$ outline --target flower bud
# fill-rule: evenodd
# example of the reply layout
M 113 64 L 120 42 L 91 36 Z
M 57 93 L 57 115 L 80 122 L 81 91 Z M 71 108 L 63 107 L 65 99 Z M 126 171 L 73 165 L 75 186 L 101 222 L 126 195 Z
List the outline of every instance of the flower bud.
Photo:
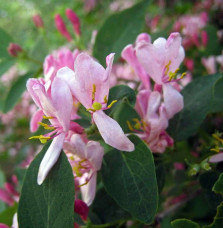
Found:
M 44 27 L 44 23 L 41 16 L 38 14 L 34 14 L 36 15 L 33 15 L 32 19 L 34 23 L 37 28 L 43 28 Z
M 61 34 L 63 36 L 69 41 L 72 41 L 72 38 L 68 31 L 64 22 L 62 18 L 59 14 L 56 14 L 55 17 L 55 24 L 58 30 Z
M 67 8 L 69 9 L 66 9 L 66 15 L 68 19 L 69 19 L 73 26 L 73 28 L 75 32 L 79 37 L 81 33 L 80 30 L 80 21 L 78 17 L 75 12 L 74 13 L 71 9 Z
M 199 172 L 200 168 L 201 167 L 197 164 L 193 164 L 195 165 L 191 165 L 191 168 L 188 173 L 189 176 L 194 176 L 195 175 Z
M 23 51 L 23 50 L 18 44 L 14 43 L 10 43 L 7 49 L 8 52 L 11 56 L 16 57 L 20 54 L 18 53 L 22 53 Z
M 78 199 L 76 200 L 75 201 L 74 211 L 81 216 L 81 218 L 85 221 L 87 220 L 89 209 L 86 203 L 85 203 L 81 200 Z

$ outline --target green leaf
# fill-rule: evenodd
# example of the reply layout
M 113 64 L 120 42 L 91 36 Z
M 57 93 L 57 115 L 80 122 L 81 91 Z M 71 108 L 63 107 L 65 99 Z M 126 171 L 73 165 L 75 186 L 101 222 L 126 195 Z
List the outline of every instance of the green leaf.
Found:
M 0 58 L 6 58 L 10 57 L 8 53 L 7 49 L 9 45 L 9 43 L 13 41 L 12 37 L 8 34 L 1 28 L 0 29 Z
M 177 219 L 173 221 L 172 220 L 171 224 L 173 228 L 199 228 L 200 226 L 196 223 L 190 220 L 186 219 Z
M 17 208 L 18 206 L 16 202 L 13 206 L 8 208 L 1 213 L 0 214 L 0 219 L 1 223 L 3 223 L 9 226 L 13 225 L 12 224 L 14 214 L 17 212 Z
M 152 153 L 144 142 L 135 135 L 131 135 L 129 138 L 135 145 L 135 150 L 132 152 L 122 152 L 114 149 L 110 151 L 105 155 L 103 164 L 102 169 L 102 178 L 104 185 L 105 189 L 109 194 L 116 202 L 119 206 L 130 213 L 134 217 L 138 220 L 144 223 L 148 224 L 152 222 L 154 218 L 157 209 L 158 197 L 158 190 L 157 186 L 155 168 Z
M 130 105 L 133 106 L 135 105 L 136 99 L 136 95 L 134 90 L 129 87 L 125 85 L 119 85 L 112 87 L 109 92 L 108 104 L 110 104 L 112 101 L 117 100 L 117 101 L 110 109 L 106 110 L 106 113 L 110 115 L 115 111 L 117 106 L 121 103 L 124 101 L 122 100 L 127 100 Z
M 99 31 L 96 38 L 95 44 L 93 50 L 93 56 L 98 59 L 100 63 L 104 65 L 106 56 L 112 52 L 116 53 L 115 57 L 116 61 L 120 56 L 121 52 L 126 45 L 135 41 L 136 37 L 142 30 L 145 23 L 144 17 L 145 17 L 146 10 L 150 2 L 149 0 L 144 0 L 130 8 L 125 10 L 121 12 L 116 13 L 107 18 L 107 19 Z
M 196 132 L 208 113 L 219 112 L 217 111 L 223 110 L 223 100 L 215 96 L 215 85 L 222 76 L 219 72 L 218 74 L 206 76 L 195 79 L 187 86 L 182 90 L 182 94 L 184 97 L 184 106 L 183 110 L 174 117 L 170 122 L 169 126 L 168 131 L 172 137 L 176 140 L 181 141 L 179 140 L 184 140 L 196 133 Z
M 124 101 L 117 107 L 113 114 L 113 118 L 118 122 L 125 133 L 131 133 L 131 131 L 128 126 L 127 124 L 127 120 L 133 127 L 137 122 L 133 120 L 137 119 L 139 120 L 141 119 L 139 115 L 132 106 L 128 104 L 128 103 Z
M 11 88 L 10 88 L 5 100 L 4 107 L 4 111 L 5 113 L 11 110 L 17 103 L 21 97 L 23 93 L 26 89 L 26 83 L 29 78 L 33 76 L 33 73 L 30 72 L 26 74 L 21 76 L 12 84 Z
M 64 227 L 69 228 L 73 228 L 74 224 L 74 179 L 71 167 L 67 159 L 66 155 L 62 152 L 57 162 L 51 170 L 46 179 L 42 185 L 37 185 L 37 177 L 39 166 L 49 146 L 48 143 L 36 157 L 30 165 L 27 171 L 25 176 L 20 198 L 18 211 L 18 215 L 19 227 L 26 228 L 36 228 L 59 228 Z
M 212 190 L 216 193 L 223 194 L 223 172 L 219 177 L 215 184 L 214 185 Z
M 212 224 L 202 227 L 205 228 L 222 228 L 223 226 L 223 201 L 217 208 L 217 213 L 215 217 L 214 216 L 214 220 Z
M 9 67 L 12 67 L 15 63 L 15 59 L 11 58 L 9 59 L 5 59 L 1 62 L 0 63 L 0 77 L 7 71 L 11 68 Z

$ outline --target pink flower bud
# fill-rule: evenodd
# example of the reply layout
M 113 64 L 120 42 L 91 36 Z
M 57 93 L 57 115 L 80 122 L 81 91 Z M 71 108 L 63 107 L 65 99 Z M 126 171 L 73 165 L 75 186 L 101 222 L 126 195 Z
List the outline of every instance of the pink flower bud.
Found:
M 34 23 L 37 28 L 43 28 L 44 27 L 44 23 L 40 15 L 38 14 L 34 14 L 36 15 L 33 15 L 32 19 Z
M 62 18 L 59 14 L 56 14 L 55 17 L 55 24 L 58 30 L 61 34 L 62 35 L 69 41 L 72 41 L 72 38 L 68 31 L 64 22 Z
M 15 57 L 17 57 L 19 53 L 23 52 L 23 50 L 19 45 L 14 43 L 10 43 L 7 49 L 8 53 L 12 56 Z
M 66 9 L 66 15 L 67 17 L 73 25 L 74 30 L 77 35 L 80 36 L 81 32 L 80 31 L 80 21 L 78 17 L 75 12 L 74 13 L 71 9 L 67 8 L 69 9 Z
M 188 70 L 192 72 L 194 69 L 194 63 L 193 59 L 187 58 L 185 58 L 184 62 L 186 67 L 187 67 Z
M 208 35 L 206 31 L 202 31 L 201 34 L 201 38 L 202 44 L 205 48 L 207 46 L 208 40 Z
M 86 203 L 85 203 L 81 200 L 78 199 L 76 200 L 75 201 L 74 211 L 81 216 L 81 218 L 85 221 L 87 220 L 89 209 Z

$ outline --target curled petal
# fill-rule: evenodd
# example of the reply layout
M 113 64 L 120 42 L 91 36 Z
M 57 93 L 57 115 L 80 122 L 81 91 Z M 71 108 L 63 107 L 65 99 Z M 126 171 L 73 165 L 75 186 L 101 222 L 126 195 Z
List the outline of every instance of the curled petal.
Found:
M 125 135 L 119 124 L 114 120 L 108 116 L 102 111 L 101 110 L 94 113 L 93 114 L 93 119 L 98 128 L 99 131 L 102 137 L 107 144 L 119 150 L 123 151 L 127 151 L 129 152 L 134 150 L 134 145 Z
M 43 158 L 40 165 L 38 173 L 37 182 L 40 186 L 41 185 L 50 171 L 51 169 L 57 161 L 60 155 L 62 148 L 65 136 L 65 133 L 61 133 L 61 134 L 55 137 L 52 142 L 46 153 Z
M 43 115 L 43 111 L 39 109 L 39 110 L 36 111 L 33 115 L 30 122 L 30 130 L 31 132 L 35 132 L 38 128 L 39 126 L 38 122 L 41 122 L 42 119 L 44 114 Z
M 106 58 L 106 62 L 107 66 L 105 74 L 105 79 L 103 80 L 107 80 L 109 77 L 111 73 L 112 67 L 113 62 L 115 53 L 113 53 L 109 54 Z
M 218 153 L 218 154 L 211 156 L 211 159 L 210 157 L 209 162 L 214 163 L 222 162 L 223 160 L 223 153 Z
M 166 108 L 167 114 L 168 119 L 171 119 L 175 114 L 183 109 L 184 104 L 183 100 L 183 96 L 175 89 L 170 85 L 164 83 L 163 88 L 164 104 Z

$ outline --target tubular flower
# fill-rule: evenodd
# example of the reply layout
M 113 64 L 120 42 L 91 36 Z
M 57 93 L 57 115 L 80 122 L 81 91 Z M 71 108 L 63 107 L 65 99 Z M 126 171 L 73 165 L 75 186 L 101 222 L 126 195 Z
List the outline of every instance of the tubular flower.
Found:
M 140 63 L 141 63 L 145 70 L 154 81 L 157 85 L 161 85 L 163 90 L 164 96 L 164 103 L 166 108 L 168 119 L 173 118 L 174 114 L 180 111 L 183 107 L 183 98 L 181 94 L 171 85 L 171 82 L 175 82 L 179 80 L 177 78 L 180 64 L 183 60 L 185 55 L 183 47 L 181 45 L 181 38 L 179 33 L 172 33 L 167 40 L 163 38 L 159 38 L 152 43 L 144 40 L 136 43 L 136 55 Z M 184 77 L 185 73 L 181 75 L 180 79 Z
M 75 187 L 76 191 L 80 190 L 82 194 L 82 198 L 85 203 L 90 206 L 94 199 L 96 192 L 96 187 L 97 171 L 100 170 L 104 153 L 104 150 L 100 143 L 95 141 L 90 141 L 85 144 L 80 135 L 78 134 L 73 134 L 69 141 L 65 141 L 64 146 L 65 151 L 67 155 L 69 161 L 72 167 L 75 180 Z
M 57 77 L 62 79 L 66 81 L 72 93 L 79 101 L 92 115 L 93 120 L 97 126 L 100 133 L 105 142 L 115 148 L 119 150 L 126 151 L 134 151 L 134 144 L 126 137 L 119 124 L 114 120 L 105 114 L 103 111 L 111 107 L 116 101 L 111 102 L 111 104 L 107 104 L 108 100 L 109 88 L 109 81 L 108 79 L 111 71 L 114 55 L 115 54 L 111 54 L 106 58 L 107 66 L 106 70 L 98 63 L 85 53 L 80 53 L 77 57 L 75 62 L 74 71 L 73 71 L 68 68 L 63 68 L 58 71 Z
M 45 135 L 36 136 L 30 137 L 30 139 L 37 138 L 43 143 L 46 143 L 49 139 L 53 139 L 53 140 L 44 157 L 40 164 L 37 181 L 39 185 L 43 182 L 50 170 L 56 162 L 60 154 L 63 144 L 66 135 L 70 128 L 70 120 L 72 108 L 73 103 L 72 96 L 68 87 L 64 81 L 59 78 L 55 78 L 52 84 L 50 94 L 46 92 L 43 80 L 35 79 L 29 79 L 27 83 L 27 88 L 31 96 L 36 104 L 39 108 L 39 110 L 36 119 L 41 115 L 51 123 L 50 125 L 40 122 L 38 123 L 46 129 L 52 131 Z

